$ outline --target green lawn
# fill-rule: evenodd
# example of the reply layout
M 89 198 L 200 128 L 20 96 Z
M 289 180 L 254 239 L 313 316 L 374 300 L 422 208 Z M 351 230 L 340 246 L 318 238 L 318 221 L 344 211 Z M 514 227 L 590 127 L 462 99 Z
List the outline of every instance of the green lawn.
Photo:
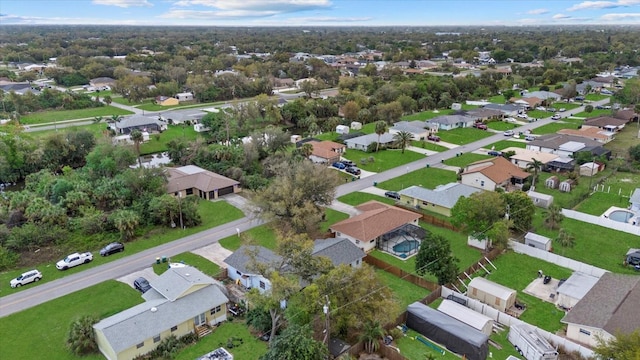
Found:
M 449 115 L 454 113 L 454 111 L 450 109 L 445 109 L 441 110 L 434 110 L 424 111 L 404 116 L 400 119 L 407 121 L 413 121 L 417 120 L 422 121 L 434 118 L 440 116 L 445 115 Z
M 247 325 L 243 321 L 235 320 L 230 322 L 226 322 L 214 329 L 213 333 L 202 338 L 197 343 L 182 350 L 175 355 L 174 359 L 179 360 L 193 360 L 220 347 L 225 347 L 236 359 L 240 360 L 245 359 L 250 360 L 257 359 L 267 351 L 267 342 L 260 341 L 256 336 L 250 333 Z M 227 348 L 227 340 L 232 337 L 239 338 L 243 340 L 241 344 L 232 348 Z
M 235 251 L 243 245 L 243 239 L 246 239 L 249 242 L 254 242 L 258 245 L 271 249 L 275 249 L 277 240 L 277 235 L 273 228 L 268 224 L 263 224 L 263 225 L 250 229 L 241 235 L 242 239 L 235 235 L 222 239 L 219 242 L 221 246 L 228 250 Z
M 412 146 L 438 152 L 442 152 L 447 150 L 449 149 L 443 146 L 442 146 L 430 141 L 420 140 L 422 141 L 415 140 L 411 142 Z
M 176 255 L 167 260 L 170 262 L 183 263 L 194 267 L 200 270 L 205 274 L 215 278 L 219 276 L 221 272 L 220 267 L 216 264 L 209 260 L 199 255 L 189 252 Z M 153 266 L 154 272 L 159 275 L 165 272 L 169 268 L 167 263 L 161 263 L 160 264 L 154 263 Z
M 134 240 L 126 243 L 126 251 L 106 257 L 100 257 L 97 251 L 108 242 L 118 240 L 113 238 L 100 240 L 98 237 L 93 243 L 95 247 L 88 249 L 77 249 L 81 250 L 92 250 L 94 254 L 94 259 L 91 263 L 72 268 L 64 272 L 57 270 L 53 264 L 42 264 L 36 267 L 44 274 L 41 282 L 47 282 L 97 266 L 127 256 L 137 253 L 150 248 L 188 236 L 243 217 L 244 215 L 240 210 L 223 201 L 214 202 L 201 200 L 198 208 L 203 221 L 202 225 L 192 228 L 188 228 L 184 230 L 167 228 L 143 229 L 148 231 Z M 9 280 L 34 267 L 30 267 L 6 272 L 0 274 L 0 293 L 2 297 L 37 285 L 31 285 L 14 289 L 9 286 Z
M 185 104 L 172 105 L 168 106 L 164 106 L 156 104 L 155 101 L 149 101 L 151 102 L 146 102 L 138 106 L 136 106 L 137 108 L 142 110 L 155 112 L 157 111 L 161 111 L 178 108 L 179 107 L 185 106 Z
M 349 194 L 342 196 L 337 199 L 342 202 L 354 206 L 356 206 L 371 200 L 375 200 L 381 202 L 392 205 L 396 201 L 390 198 L 384 197 L 369 193 L 361 192 L 354 192 Z
M 591 118 L 601 116 L 611 116 L 612 114 L 612 110 L 608 109 L 596 109 L 594 108 L 592 112 L 589 113 L 584 111 L 573 115 L 575 117 L 587 118 Z
M 557 309 L 555 305 L 526 294 L 522 292 L 530 282 L 536 278 L 538 269 L 556 279 L 568 278 L 571 275 L 572 271 L 530 256 L 508 252 L 496 258 L 493 262 L 497 269 L 490 268 L 491 274 L 487 275 L 487 279 L 508 287 L 518 291 L 518 299 L 526 304 L 527 308 L 520 318 L 521 320 L 537 326 L 552 333 L 563 327 L 560 321 L 565 313 L 561 310 Z
M 585 98 L 586 100 L 595 101 L 604 100 L 602 99 L 610 98 L 610 96 L 609 95 L 605 95 L 592 93 L 593 94 L 587 94 Z
M 343 156 L 357 164 L 358 167 L 364 170 L 375 172 L 380 172 L 406 164 L 424 158 L 425 155 L 410 151 L 405 151 L 404 154 L 399 150 L 381 150 L 377 152 L 368 153 L 359 150 L 349 149 Z M 374 162 L 369 161 L 370 157 L 374 159 Z
M 543 134 L 553 134 L 562 129 L 576 129 L 579 127 L 573 122 L 557 121 L 542 126 L 532 130 L 532 134 L 542 135 Z
M 104 106 L 102 107 L 85 109 L 71 110 L 55 110 L 32 113 L 21 117 L 20 122 L 27 125 L 46 123 L 59 121 L 79 119 L 87 119 L 99 116 L 108 117 L 114 115 L 125 115 L 132 114 L 132 112 L 111 106 Z
M 507 148 L 511 147 L 526 148 L 526 143 L 524 142 L 505 140 L 501 140 L 495 143 L 494 143 L 489 146 L 485 147 L 487 149 L 494 149 L 500 151 Z
M 488 131 L 479 130 L 474 128 L 457 128 L 452 130 L 444 131 L 439 131 L 438 135 L 443 141 L 454 144 L 462 145 L 474 142 L 496 134 Z
M 38 127 L 32 127 L 33 131 L 28 133 L 23 133 L 22 136 L 28 135 L 37 138 L 44 137 L 51 134 L 58 132 L 72 132 L 82 130 L 86 130 L 90 132 L 98 139 L 102 137 L 109 137 L 108 132 L 106 129 L 107 124 L 103 123 L 95 123 L 88 125 L 82 125 L 76 126 L 50 130 L 38 130 Z
M 201 136 L 199 133 L 194 130 L 192 126 L 169 125 L 167 130 L 159 134 L 151 134 L 149 141 L 141 144 L 140 149 L 142 154 L 154 154 L 168 150 L 167 145 L 171 140 L 182 138 L 188 141 L 192 141 Z
M 456 182 L 457 178 L 457 174 L 453 171 L 435 168 L 427 168 L 425 167 L 401 176 L 379 183 L 378 187 L 387 190 L 398 191 L 413 185 L 421 186 L 430 189 L 434 189 L 439 185 L 443 185 L 452 182 Z
M 334 224 L 345 219 L 349 218 L 349 215 L 345 213 L 334 210 L 330 208 L 325 208 L 325 215 L 326 215 L 325 219 L 320 226 L 320 230 L 324 232 L 328 231 L 329 227 Z
M 0 337 L 4 345 L 0 347 L 0 359 L 35 359 L 66 360 L 73 359 L 96 360 L 105 358 L 100 353 L 81 357 L 72 355 L 65 346 L 65 338 L 72 320 L 84 315 L 93 315 L 99 318 L 104 318 L 112 315 L 143 302 L 142 298 L 138 292 L 126 284 L 112 280 L 105 282 L 47 302 L 0 319 Z
M 488 101 L 492 103 L 501 104 L 505 104 L 507 100 L 505 99 L 504 95 L 500 94 L 501 95 L 496 95 L 489 98 Z
M 424 298 L 430 293 L 430 291 L 405 280 L 399 278 L 392 274 L 380 269 L 376 269 L 377 274 L 383 283 L 393 291 L 400 309 L 400 313 L 393 315 L 396 316 L 405 311 L 408 305 Z
M 472 153 L 463 153 L 462 155 L 454 157 L 444 161 L 445 164 L 447 165 L 459 167 L 464 167 L 474 162 L 486 159 L 492 158 L 492 156 Z
M 519 125 L 510 122 L 502 121 L 493 121 L 488 123 L 487 122 L 487 127 L 491 129 L 501 131 L 512 130 L 520 126 Z
M 629 124 L 616 134 L 616 139 L 604 145 L 604 147 L 612 151 L 613 158 L 620 156 L 626 156 L 628 153 L 628 149 L 633 146 L 638 145 L 638 130 L 640 130 L 637 123 L 635 124 Z
M 528 117 L 533 118 L 539 119 L 546 118 L 553 116 L 555 114 L 552 112 L 545 111 L 539 110 L 531 110 L 526 112 Z
M 598 216 L 602 215 L 610 206 L 616 206 L 624 208 L 628 207 L 630 196 L 640 183 L 640 175 L 631 173 L 618 172 L 607 177 L 597 191 L 588 198 L 581 202 L 576 208 L 576 210 L 586 213 Z M 602 177 L 599 174 L 593 177 L 593 183 Z M 588 178 L 583 177 L 582 181 L 590 182 Z

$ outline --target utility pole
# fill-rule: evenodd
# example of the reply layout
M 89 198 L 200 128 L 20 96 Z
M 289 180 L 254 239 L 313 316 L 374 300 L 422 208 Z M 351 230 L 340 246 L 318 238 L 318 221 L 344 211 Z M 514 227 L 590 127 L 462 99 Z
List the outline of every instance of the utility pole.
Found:
M 181 207 L 181 198 L 182 192 L 180 188 L 179 183 L 177 183 L 178 191 L 179 204 L 179 208 L 180 216 L 179 214 L 180 226 L 182 230 L 184 230 L 183 219 L 183 217 Z
M 330 331 L 330 317 L 329 308 L 330 302 L 328 296 L 329 295 L 325 295 L 326 299 L 326 301 L 324 305 L 323 306 L 323 312 L 325 315 L 325 326 L 323 343 L 328 346 L 329 345 Z

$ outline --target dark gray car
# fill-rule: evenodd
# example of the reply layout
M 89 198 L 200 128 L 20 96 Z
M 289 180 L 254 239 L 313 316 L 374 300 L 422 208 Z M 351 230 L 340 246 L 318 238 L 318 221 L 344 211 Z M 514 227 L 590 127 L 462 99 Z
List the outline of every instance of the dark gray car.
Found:
M 144 293 L 152 288 L 151 287 L 148 281 L 148 280 L 143 277 L 140 277 L 135 280 L 133 284 L 134 284 L 135 289 L 143 293 Z
M 100 255 L 103 256 L 107 256 L 116 253 L 124 251 L 125 248 L 123 243 L 118 242 L 114 242 L 109 244 L 100 250 Z

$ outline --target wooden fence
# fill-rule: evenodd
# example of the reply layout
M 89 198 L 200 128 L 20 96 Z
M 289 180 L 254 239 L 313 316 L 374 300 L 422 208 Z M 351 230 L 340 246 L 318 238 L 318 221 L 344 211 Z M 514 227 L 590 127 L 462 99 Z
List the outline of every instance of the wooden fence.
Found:
M 425 279 L 421 277 L 408 272 L 400 268 L 390 264 L 380 259 L 367 255 L 363 260 L 367 263 L 375 267 L 383 270 L 392 274 L 397 277 L 410 282 L 416 285 L 426 289 L 430 291 L 434 291 L 439 285 Z
M 440 227 L 455 231 L 459 231 L 459 229 L 454 226 L 448 221 L 440 218 L 420 211 L 414 207 L 412 207 L 397 203 L 395 206 L 418 214 L 422 216 L 421 220 L 430 224 Z

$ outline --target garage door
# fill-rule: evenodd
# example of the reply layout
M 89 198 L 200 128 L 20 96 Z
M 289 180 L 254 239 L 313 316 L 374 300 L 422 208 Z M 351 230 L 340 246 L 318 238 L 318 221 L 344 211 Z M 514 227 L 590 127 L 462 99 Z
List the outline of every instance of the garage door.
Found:
M 222 188 L 218 190 L 218 196 L 222 196 L 224 195 L 233 193 L 233 186 L 228 187 Z

